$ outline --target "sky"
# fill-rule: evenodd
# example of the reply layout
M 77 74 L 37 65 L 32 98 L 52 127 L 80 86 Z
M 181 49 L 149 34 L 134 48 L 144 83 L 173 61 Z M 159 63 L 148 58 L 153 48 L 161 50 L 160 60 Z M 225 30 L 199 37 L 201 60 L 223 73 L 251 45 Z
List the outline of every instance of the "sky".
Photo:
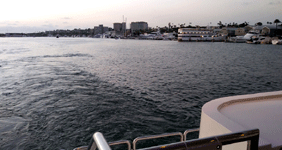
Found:
M 48 0 L 43 1 L 33 0 L 7 0 L 1 2 L 0 17 L 0 33 L 12 33 L 14 32 L 23 33 L 39 32 L 60 29 L 67 29 L 82 28 L 80 29 L 93 28 L 101 23 L 105 26 L 112 27 L 114 22 L 122 22 L 126 17 L 127 28 L 130 28 L 130 22 L 143 21 L 148 23 L 149 27 L 161 27 L 168 26 L 169 21 L 172 25 L 184 24 L 199 25 L 203 26 L 210 25 L 216 25 L 220 21 L 223 23 L 242 23 L 246 21 L 250 24 L 272 22 L 276 19 L 282 20 L 282 0 L 81 0 L 77 1 L 61 0 Z

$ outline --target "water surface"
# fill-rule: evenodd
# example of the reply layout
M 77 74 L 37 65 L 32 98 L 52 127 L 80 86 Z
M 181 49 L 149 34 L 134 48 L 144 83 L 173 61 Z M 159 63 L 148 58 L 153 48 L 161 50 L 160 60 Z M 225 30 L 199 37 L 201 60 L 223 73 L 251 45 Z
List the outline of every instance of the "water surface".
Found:
M 92 134 L 97 131 L 102 132 L 108 141 L 113 141 L 123 139 L 133 140 L 137 136 L 158 134 L 166 132 L 182 132 L 187 129 L 199 127 L 200 121 L 201 108 L 204 104 L 212 99 L 229 96 L 282 90 L 282 47 L 278 45 L 258 45 L 227 43 L 196 43 L 169 41 L 123 40 L 80 38 L 0 38 L 0 149 L 71 149 L 83 145 L 88 145 Z

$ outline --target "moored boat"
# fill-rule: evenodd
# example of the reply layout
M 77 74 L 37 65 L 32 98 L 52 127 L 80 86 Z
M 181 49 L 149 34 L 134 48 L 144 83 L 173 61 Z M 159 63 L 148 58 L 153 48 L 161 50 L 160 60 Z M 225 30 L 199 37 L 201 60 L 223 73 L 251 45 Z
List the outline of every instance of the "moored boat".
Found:
M 221 42 L 225 41 L 226 37 L 226 36 L 218 34 L 216 34 L 211 31 L 206 29 L 202 29 L 186 28 L 182 28 L 178 29 L 178 41 L 198 42 Z
M 272 39 L 272 44 L 275 45 L 282 45 L 282 40 L 280 39 L 274 39 L 273 41 Z
M 249 43 L 253 43 L 252 41 L 252 37 L 260 36 L 259 35 L 259 33 L 254 31 L 252 31 L 248 32 L 246 35 L 242 36 L 238 36 L 229 38 L 229 42 L 240 43 L 245 43 L 245 42 Z M 248 41 L 250 42 L 247 42 Z

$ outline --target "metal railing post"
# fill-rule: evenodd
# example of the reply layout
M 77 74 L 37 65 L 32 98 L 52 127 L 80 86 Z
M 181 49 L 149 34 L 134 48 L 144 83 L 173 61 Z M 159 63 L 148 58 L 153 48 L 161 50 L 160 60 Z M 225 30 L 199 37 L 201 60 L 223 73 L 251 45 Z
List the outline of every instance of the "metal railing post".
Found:
M 120 141 L 110 142 L 108 143 L 110 146 L 122 144 L 127 144 L 128 146 L 128 150 L 131 150 L 131 145 L 130 141 L 126 140 L 122 140 Z
M 100 150 L 111 150 L 111 149 L 108 144 L 103 135 L 101 134 L 103 133 L 97 132 L 93 135 L 93 138 L 96 144 L 99 149 Z
M 174 133 L 167 133 L 159 135 L 146 136 L 142 137 L 138 137 L 133 140 L 133 150 L 136 150 L 136 143 L 139 141 L 151 139 L 161 138 L 165 137 L 176 136 L 180 136 L 180 140 L 182 143 L 183 139 L 183 136 L 181 132 L 176 132 Z
M 186 137 L 188 133 L 196 132 L 199 131 L 199 128 L 195 128 L 197 129 L 190 129 L 186 130 L 183 134 L 184 140 L 185 142 L 186 140 L 187 137 Z

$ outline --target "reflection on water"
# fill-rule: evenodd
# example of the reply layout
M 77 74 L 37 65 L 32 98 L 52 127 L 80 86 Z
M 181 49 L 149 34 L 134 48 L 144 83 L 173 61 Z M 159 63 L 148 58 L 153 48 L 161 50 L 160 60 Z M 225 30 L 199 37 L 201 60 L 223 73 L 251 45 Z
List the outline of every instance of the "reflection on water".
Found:
M 83 145 L 88 145 L 92 134 L 97 131 L 102 132 L 108 141 L 124 139 L 132 140 L 136 136 L 157 134 L 167 132 L 182 132 L 187 129 L 199 127 L 201 108 L 203 104 L 213 99 L 226 96 L 281 90 L 282 78 L 280 74 L 282 72 L 281 59 L 282 47 L 271 45 L 256 45 L 225 43 L 180 43 L 173 41 L 153 41 L 119 40 L 78 38 L 1 38 L 0 56 L 0 147 L 4 149 L 70 149 Z

